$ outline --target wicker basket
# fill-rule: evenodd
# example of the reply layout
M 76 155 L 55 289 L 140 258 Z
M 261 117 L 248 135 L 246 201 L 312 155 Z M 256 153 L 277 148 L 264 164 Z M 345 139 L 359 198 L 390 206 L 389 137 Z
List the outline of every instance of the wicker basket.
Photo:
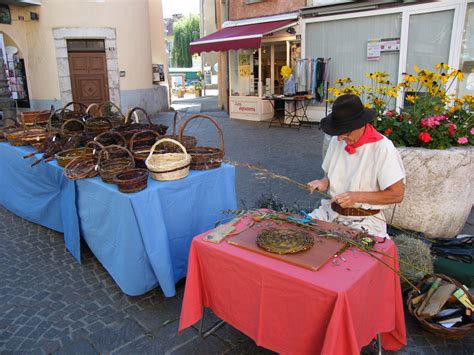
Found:
M 187 152 L 185 147 L 177 141 L 167 138 L 161 139 L 153 145 L 145 162 L 148 169 L 151 173 L 151 177 L 156 180 L 167 181 L 181 179 L 188 175 L 191 162 L 191 157 Z M 156 147 L 165 142 L 172 143 L 180 147 L 183 153 L 170 153 L 154 154 Z
M 96 158 L 92 155 L 87 155 L 81 156 L 75 158 L 66 165 L 64 169 L 64 174 L 68 179 L 75 180 L 93 177 L 97 176 L 99 174 L 96 167 Z
M 114 181 L 116 185 L 117 184 L 119 191 L 126 193 L 132 193 L 140 191 L 147 187 L 148 175 L 148 171 L 145 169 L 128 169 L 116 174 Z
M 56 154 L 55 155 L 55 159 L 56 159 L 59 166 L 64 167 L 70 162 L 74 159 L 78 157 L 89 156 L 93 157 L 93 149 L 91 148 L 82 147 L 80 148 L 75 148 L 62 151 Z
M 409 294 L 407 301 L 408 310 L 412 316 L 416 318 L 425 329 L 436 335 L 446 339 L 460 339 L 471 333 L 474 329 L 474 323 L 467 324 L 454 328 L 446 328 L 434 322 L 431 322 L 431 318 L 424 318 L 419 316 L 416 312 L 417 308 L 412 302 L 413 298 L 418 295 L 416 290 L 412 290 Z M 474 298 L 461 283 L 454 279 L 442 274 L 433 274 L 432 276 L 428 275 L 423 278 L 417 286 L 419 290 L 431 276 L 440 278 L 443 280 L 453 284 L 458 288 L 462 288 L 472 303 L 474 303 Z
M 192 120 L 197 119 L 206 119 L 211 121 L 216 127 L 220 137 L 220 148 L 206 147 L 195 147 L 188 149 L 188 153 L 192 156 L 191 169 L 196 170 L 206 170 L 220 167 L 225 153 L 224 148 L 224 140 L 223 133 L 219 125 L 216 120 L 211 117 L 207 115 L 197 114 L 189 117 L 180 129 L 179 134 L 180 141 L 184 135 L 183 134 L 186 127 Z
M 50 110 L 47 110 L 43 111 L 37 111 L 25 112 L 21 112 L 19 119 L 19 123 L 23 125 L 24 126 L 31 126 L 35 125 L 48 124 L 50 121 L 51 112 Z
M 135 163 L 132 155 L 129 150 L 123 147 L 116 145 L 111 145 L 106 147 L 105 147 L 100 151 L 97 165 L 99 173 L 103 181 L 107 183 L 114 183 L 114 179 L 117 174 L 125 170 L 135 167 Z
M 78 119 L 67 119 L 61 126 L 60 131 L 60 135 L 63 137 L 80 136 L 84 134 L 85 130 L 85 124 L 82 120 Z
M 135 160 L 136 167 L 142 168 L 146 168 L 145 161 L 148 156 L 150 152 L 151 148 L 156 141 L 160 139 L 160 135 L 156 132 L 151 130 L 141 130 L 136 133 L 131 137 L 130 141 L 129 148 Z
M 99 105 L 96 103 L 92 103 L 87 107 L 86 112 L 87 117 L 98 117 L 100 116 Z
M 114 129 L 121 133 L 125 137 L 128 144 L 129 144 L 132 136 L 136 133 L 142 130 L 152 130 L 156 132 L 161 136 L 165 134 L 168 126 L 153 124 L 149 116 L 145 110 L 139 107 L 135 107 L 129 111 L 126 117 L 124 124 L 119 126 Z M 147 124 L 139 122 L 139 117 L 138 112 L 142 112 L 142 116 L 144 116 L 148 122 Z M 131 119 L 135 116 L 135 120 Z
M 73 102 L 75 101 L 67 103 L 59 112 L 58 115 L 59 117 L 61 122 L 63 122 L 70 119 L 76 119 L 85 120 L 87 117 L 87 107 L 85 104 L 78 102 Z
M 126 141 L 124 137 L 119 133 L 115 131 L 111 130 L 101 133 L 94 138 L 94 141 L 99 142 L 101 145 L 106 146 L 113 145 L 126 146 Z
M 4 125 L 0 130 L 0 141 L 7 141 L 7 140 L 6 136 L 11 133 L 15 131 L 21 131 L 22 129 L 17 121 L 11 118 L 4 118 L 3 121 L 3 125 Z M 7 121 L 11 121 L 12 124 L 8 126 L 6 124 Z
M 98 135 L 107 131 L 108 131 L 113 128 L 112 122 L 107 118 L 105 117 L 94 117 L 86 120 L 85 127 L 85 132 L 88 139 L 93 139 Z
M 169 138 L 171 139 L 180 141 L 187 150 L 188 150 L 196 146 L 198 141 L 196 137 L 192 136 L 187 136 L 183 135 L 181 139 L 180 139 L 179 135 L 176 130 L 177 126 L 177 118 L 179 118 L 178 128 L 180 126 L 182 121 L 182 117 L 180 113 L 177 111 L 175 111 L 173 119 L 173 130 L 172 135 L 163 137 L 165 138 Z M 165 144 L 164 147 L 168 150 L 172 152 L 174 148 L 175 151 L 179 151 L 179 147 L 175 145 L 171 144 Z
M 116 127 L 125 123 L 125 117 L 119 107 L 114 103 L 110 101 L 103 101 L 98 107 L 98 117 L 105 117 L 109 119 L 113 126 L 114 127 Z

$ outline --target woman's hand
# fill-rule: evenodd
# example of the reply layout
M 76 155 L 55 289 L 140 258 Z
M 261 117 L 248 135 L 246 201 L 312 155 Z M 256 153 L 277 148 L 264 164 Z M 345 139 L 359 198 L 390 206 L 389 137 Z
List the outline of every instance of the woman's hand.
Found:
M 310 193 L 313 193 L 315 191 L 325 191 L 328 189 L 329 185 L 329 180 L 326 176 L 325 178 L 318 180 L 314 180 L 310 182 L 307 184 L 310 191 Z
M 344 192 L 346 193 L 339 194 L 335 196 L 332 198 L 332 202 L 336 202 L 338 204 L 343 208 L 346 208 L 354 206 L 358 201 L 359 197 L 357 192 Z

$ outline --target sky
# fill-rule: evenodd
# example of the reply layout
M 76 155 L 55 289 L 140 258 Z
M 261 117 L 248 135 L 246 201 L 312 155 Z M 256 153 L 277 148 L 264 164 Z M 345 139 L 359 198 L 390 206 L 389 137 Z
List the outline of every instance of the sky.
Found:
M 191 13 L 195 14 L 199 14 L 199 0 L 162 0 L 163 10 L 163 18 L 169 18 L 173 14 L 178 14 L 180 13 L 184 15 L 188 15 Z

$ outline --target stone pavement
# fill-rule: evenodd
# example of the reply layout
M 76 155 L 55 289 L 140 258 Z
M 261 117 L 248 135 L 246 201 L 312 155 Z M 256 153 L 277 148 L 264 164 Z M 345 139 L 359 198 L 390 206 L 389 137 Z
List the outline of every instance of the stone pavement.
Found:
M 205 340 L 200 339 L 195 328 L 188 329 L 181 335 L 176 334 L 184 285 L 184 280 L 178 286 L 178 296 L 166 299 L 159 288 L 139 297 L 125 296 L 83 242 L 82 248 L 83 262 L 80 266 L 65 249 L 62 234 L 25 221 L 0 207 L 0 354 L 22 353 L 87 354 L 107 353 L 120 354 L 252 354 L 272 352 L 256 346 L 252 340 L 227 324 Z M 224 129 L 227 159 L 257 164 L 301 182 L 306 182 L 320 176 L 322 134 L 316 127 L 296 129 L 278 128 L 267 129 L 267 124 L 230 120 L 222 112 L 212 112 Z M 317 204 L 318 197 L 281 182 L 265 179 L 259 179 L 252 172 L 237 168 L 236 185 L 240 208 L 253 208 L 262 194 L 271 192 L 282 200 L 308 208 Z M 406 313 L 408 344 L 399 354 L 473 354 L 474 334 L 462 341 L 445 341 L 426 332 Z M 201 145 L 218 145 L 218 137 L 214 127 L 206 121 L 195 121 L 190 124 L 185 134 L 198 136 Z M 162 123 L 171 121 L 172 113 L 162 113 L 155 120 Z M 473 212 L 464 231 L 473 234 Z M 206 318 L 206 325 L 211 325 L 216 318 L 210 313 Z M 363 354 L 374 352 L 368 347 Z

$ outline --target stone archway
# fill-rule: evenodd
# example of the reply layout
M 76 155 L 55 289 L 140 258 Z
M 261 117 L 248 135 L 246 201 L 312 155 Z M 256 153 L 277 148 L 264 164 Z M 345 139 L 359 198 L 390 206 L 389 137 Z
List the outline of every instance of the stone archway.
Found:
M 58 75 L 60 92 L 62 104 L 64 105 L 72 100 L 72 93 L 71 82 L 68 58 L 67 43 L 67 39 L 104 39 L 106 54 L 109 94 L 110 100 L 120 107 L 120 87 L 119 78 L 118 59 L 116 47 L 116 32 L 115 28 L 107 28 L 86 27 L 82 28 L 53 28 L 53 35 L 56 52 L 56 57 L 58 68 Z

